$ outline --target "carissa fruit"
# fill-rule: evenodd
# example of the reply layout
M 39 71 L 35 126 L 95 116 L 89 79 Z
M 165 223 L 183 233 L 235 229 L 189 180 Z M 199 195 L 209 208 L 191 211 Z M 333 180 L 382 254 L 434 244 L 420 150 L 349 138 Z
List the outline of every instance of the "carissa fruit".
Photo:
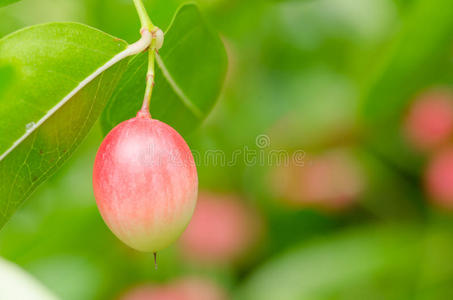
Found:
M 149 114 L 140 111 L 135 118 L 123 122 L 118 125 L 106 136 L 97 153 L 94 165 L 93 181 L 94 193 L 100 213 L 108 226 L 117 237 L 132 248 L 142 251 L 156 252 L 166 247 L 177 239 L 190 221 L 196 203 L 198 184 L 197 172 L 192 154 L 184 139 L 172 128 L 164 123 L 151 118 Z
M 165 284 L 146 284 L 137 286 L 129 290 L 118 299 L 122 300 L 225 300 L 229 299 L 226 291 L 219 285 L 206 278 L 192 277 L 183 277 L 185 278 L 180 278 Z
M 258 214 L 251 207 L 247 206 L 239 196 L 232 194 L 220 194 L 205 192 L 201 192 L 196 209 L 192 220 L 180 240 L 180 247 L 184 257 L 191 261 L 199 263 L 214 264 L 230 263 L 240 262 L 259 241 L 263 230 L 262 221 Z
M 332 212 L 345 210 L 354 205 L 366 190 L 367 182 L 365 171 L 360 161 L 350 150 L 339 148 L 328 150 L 310 157 L 309 163 L 305 164 L 297 164 L 293 161 L 288 164 L 282 164 L 270 170 L 269 177 L 269 183 L 275 198 L 279 200 L 283 200 L 285 204 L 295 208 L 306 207 L 313 207 L 320 210 Z
M 453 94 L 448 90 L 435 89 L 425 92 L 416 98 L 410 107 L 404 125 L 404 133 L 408 141 L 418 150 L 424 151 L 431 150 L 438 148 L 446 143 L 453 132 Z
M 447 210 L 453 211 L 453 147 L 450 146 L 441 150 L 433 155 L 430 159 L 425 172 L 425 185 L 431 201 L 436 205 Z

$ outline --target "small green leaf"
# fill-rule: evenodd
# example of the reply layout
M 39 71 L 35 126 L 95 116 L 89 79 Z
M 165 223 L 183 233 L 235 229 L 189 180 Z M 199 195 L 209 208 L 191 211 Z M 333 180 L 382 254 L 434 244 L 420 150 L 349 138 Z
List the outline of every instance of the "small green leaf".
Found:
M 18 2 L 21 0 L 0 0 L 0 7 L 6 6 L 16 2 Z
M 81 89 L 78 86 L 81 82 L 115 55 L 127 47 L 126 43 L 102 32 L 84 25 L 72 23 L 53 23 L 26 28 L 14 33 L 0 40 L 0 65 L 7 68 L 9 84 L 5 91 L 0 92 L 0 228 L 6 222 L 21 203 L 34 191 L 36 187 L 54 173 L 72 153 L 85 136 L 100 114 L 126 68 L 127 62 L 120 62 L 97 77 Z
M 225 49 L 218 35 L 212 32 L 203 20 L 197 6 L 193 4 L 185 4 L 177 12 L 165 35 L 164 45 L 156 59 L 156 83 L 151 102 L 151 113 L 153 117 L 167 123 L 176 129 L 182 134 L 186 134 L 199 125 L 213 107 L 219 95 L 225 75 L 227 66 L 227 61 Z M 145 79 L 147 68 L 147 54 L 136 55 L 130 62 L 128 68 L 112 98 L 109 102 L 101 118 L 104 133 L 108 133 L 112 128 L 122 121 L 134 117 L 142 104 L 145 87 Z

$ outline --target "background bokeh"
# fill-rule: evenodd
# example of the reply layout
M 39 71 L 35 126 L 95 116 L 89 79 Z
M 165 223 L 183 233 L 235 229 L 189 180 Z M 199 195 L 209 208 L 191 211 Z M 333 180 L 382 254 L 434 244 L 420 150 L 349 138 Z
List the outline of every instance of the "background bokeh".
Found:
M 198 0 L 206 19 L 221 36 L 228 52 L 229 68 L 225 84 L 217 105 L 202 126 L 186 139 L 196 155 L 200 185 L 200 200 L 192 222 L 178 243 L 158 254 L 159 269 L 155 270 L 152 254 L 136 252 L 121 243 L 106 227 L 97 210 L 91 186 L 91 172 L 96 151 L 103 137 L 97 125 L 74 155 L 55 176 L 41 186 L 0 232 L 0 256 L 25 270 L 61 299 L 258 299 L 453 299 L 453 5 L 451 0 L 273 0 Z M 139 38 L 139 22 L 131 0 L 24 0 L 0 10 L 0 37 L 28 25 L 54 21 L 81 21 L 132 43 Z M 167 27 L 175 10 L 183 0 L 150 0 L 144 1 L 155 24 L 162 28 Z

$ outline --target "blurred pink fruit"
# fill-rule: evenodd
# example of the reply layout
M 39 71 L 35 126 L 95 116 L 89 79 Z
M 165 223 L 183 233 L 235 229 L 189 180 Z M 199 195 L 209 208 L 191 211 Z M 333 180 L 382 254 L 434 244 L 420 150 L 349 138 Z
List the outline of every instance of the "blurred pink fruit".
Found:
M 288 200 L 289 204 L 300 206 L 314 206 L 320 208 L 331 210 L 336 210 L 348 207 L 355 202 L 362 193 L 365 185 L 363 171 L 354 156 L 344 151 L 337 150 L 325 153 L 314 157 L 305 162 L 303 166 L 290 165 L 278 167 L 272 174 L 271 181 L 277 196 Z
M 453 129 L 453 95 L 446 91 L 435 90 L 425 93 L 420 96 L 412 103 L 405 121 L 404 128 L 404 133 L 411 144 L 419 150 L 429 150 L 444 143 L 452 133 Z
M 206 193 L 202 193 L 199 198 L 193 217 L 188 227 L 181 237 L 180 244 L 183 255 L 189 258 L 200 262 L 215 263 L 227 263 L 235 260 L 241 257 L 258 239 L 260 231 L 260 221 L 256 213 L 247 206 L 238 197 L 231 195 L 221 195 Z
M 443 149 L 441 152 L 435 154 L 431 159 L 428 165 L 425 175 L 426 186 L 430 197 L 435 204 L 448 209 L 453 209 L 453 148 Z
M 227 300 L 228 298 L 225 291 L 217 285 L 209 280 L 197 278 L 185 278 L 163 285 L 145 285 L 136 287 L 125 293 L 119 300 Z

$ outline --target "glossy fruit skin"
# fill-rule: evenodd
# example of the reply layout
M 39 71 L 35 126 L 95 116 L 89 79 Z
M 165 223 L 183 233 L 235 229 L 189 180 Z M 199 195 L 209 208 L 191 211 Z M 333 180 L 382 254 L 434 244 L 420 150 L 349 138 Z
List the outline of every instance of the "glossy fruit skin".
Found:
M 94 193 L 99 210 L 105 222 L 115 235 L 127 245 L 137 250 L 151 252 L 157 252 L 174 242 L 181 234 L 189 222 L 195 208 L 198 188 L 198 180 L 196 168 L 192 154 L 184 139 L 172 128 L 164 123 L 139 113 L 137 117 L 123 122 L 118 125 L 106 136 L 99 149 L 94 163 L 93 182 Z

